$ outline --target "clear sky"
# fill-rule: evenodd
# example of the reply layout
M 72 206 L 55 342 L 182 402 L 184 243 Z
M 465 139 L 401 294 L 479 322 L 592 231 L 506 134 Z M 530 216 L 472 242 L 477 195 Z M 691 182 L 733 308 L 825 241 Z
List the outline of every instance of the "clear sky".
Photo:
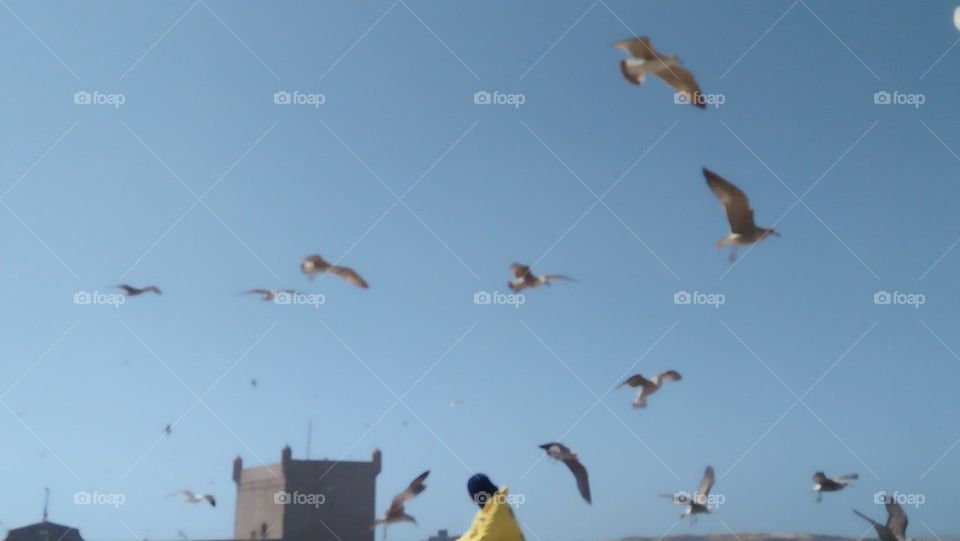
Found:
M 248 465 L 277 462 L 284 443 L 304 458 L 308 419 L 314 423 L 312 458 L 367 460 L 376 446 L 384 451 L 377 510 L 419 472 L 432 469 L 427 491 L 407 507 L 421 525 L 393 527 L 390 539 L 417 541 L 442 528 L 463 532 L 475 511 L 464 490 L 469 473 L 480 470 L 526 499 L 517 511 L 529 540 L 562 541 L 685 532 L 806 531 L 860 537 L 867 527 L 850 510 L 885 516 L 872 497 L 878 490 L 924 496 L 923 506 L 907 508 L 914 537 L 955 533 L 955 488 L 960 468 L 958 301 L 960 162 L 960 61 L 952 2 L 713 1 L 441 2 L 414 0 L 355 2 L 39 2 L 0 0 L 0 130 L 0 274 L 5 303 L 0 359 L 0 520 L 9 528 L 39 520 L 44 486 L 52 488 L 51 520 L 79 527 L 93 541 L 233 536 L 232 458 L 240 454 Z M 674 104 L 669 88 L 654 78 L 638 89 L 622 79 L 612 41 L 636 34 L 678 57 L 724 105 L 704 111 Z M 783 232 L 730 263 L 713 245 L 727 231 L 721 208 L 702 180 L 706 165 L 747 191 L 759 222 Z M 581 279 L 528 292 L 523 306 L 473 304 L 477 291 L 504 292 L 514 260 Z M 691 528 L 659 493 L 693 489 L 707 464 L 716 467 L 723 506 Z M 585 505 L 564 465 L 543 461 L 538 444 L 559 439 L 577 451 L 590 472 L 595 503 Z M 330 277 L 309 282 L 297 262 L 312 252 L 354 267 L 372 284 L 366 292 Z M 628 374 L 682 371 L 641 411 L 631 409 L 632 390 L 611 388 Z M 77 292 L 109 294 L 121 282 L 162 287 L 163 295 L 134 298 L 119 306 L 73 303 Z M 273 305 L 238 293 L 254 288 L 294 288 L 326 296 L 321 307 Z M 817 470 L 861 474 L 856 486 L 815 505 L 809 477 Z M 166 494 L 185 488 L 217 494 L 219 507 L 190 506 Z M 125 495 L 123 506 L 73 504 L 77 491 Z M 723 296 L 722 306 L 674 304 L 679 291 Z M 520 106 L 473 103 L 478 90 L 522 97 Z M 321 96 L 322 105 L 273 103 L 280 91 Z M 922 306 L 873 304 L 877 291 L 900 292 L 896 301 L 923 300 Z M 877 91 L 924 104 L 874 104 Z M 107 104 L 75 104 L 77 91 Z

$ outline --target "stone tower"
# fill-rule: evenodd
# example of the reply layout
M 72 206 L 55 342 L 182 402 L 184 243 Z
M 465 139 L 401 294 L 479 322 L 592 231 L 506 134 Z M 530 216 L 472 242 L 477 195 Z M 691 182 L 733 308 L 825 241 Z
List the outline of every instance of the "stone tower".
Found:
M 236 458 L 233 464 L 233 479 L 237 487 L 234 538 L 238 540 L 327 541 L 374 541 L 374 532 L 369 528 L 375 519 L 375 496 L 376 478 L 381 470 L 381 454 L 379 450 L 374 451 L 371 461 L 294 460 L 289 446 L 281 450 L 281 463 L 244 469 L 242 459 Z

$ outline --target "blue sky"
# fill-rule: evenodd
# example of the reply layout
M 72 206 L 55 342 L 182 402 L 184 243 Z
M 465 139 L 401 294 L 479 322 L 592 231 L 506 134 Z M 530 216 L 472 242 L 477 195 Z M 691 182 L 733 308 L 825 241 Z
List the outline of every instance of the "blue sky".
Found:
M 959 52 L 951 2 L 707 1 L 667 2 L 423 2 L 418 0 L 320 3 L 202 1 L 45 3 L 0 1 L 1 91 L 0 189 L 5 320 L 0 329 L 0 468 L 5 487 L 0 519 L 9 528 L 38 520 L 45 485 L 52 488 L 51 518 L 98 540 L 231 537 L 233 528 L 232 458 L 274 464 L 284 443 L 304 457 L 308 419 L 314 422 L 313 458 L 367 460 L 375 446 L 383 450 L 377 509 L 419 472 L 432 469 L 428 490 L 407 508 L 421 524 L 391 529 L 393 540 L 420 540 L 439 528 L 464 531 L 474 512 L 463 486 L 471 471 L 482 471 L 526 498 L 517 511 L 529 539 L 559 541 L 688 532 L 809 531 L 859 537 L 866 529 L 850 508 L 883 517 L 872 496 L 880 490 L 923 495 L 925 504 L 908 508 L 914 537 L 957 533 L 950 520 L 960 465 L 957 326 L 960 219 L 948 203 L 960 197 Z M 612 40 L 646 34 L 661 51 L 677 54 L 707 92 L 725 97 L 723 106 L 705 111 L 676 105 L 660 80 L 638 88 L 622 80 Z M 783 232 L 730 263 L 713 245 L 727 230 L 720 207 L 701 179 L 703 165 L 734 181 L 749 194 L 758 222 Z M 513 260 L 581 279 L 528 293 L 522 307 L 473 304 L 474 293 L 505 291 Z M 716 467 L 724 506 L 691 528 L 659 493 L 694 489 L 706 464 Z M 538 444 L 558 438 L 577 451 L 590 471 L 595 504 L 584 505 L 563 465 L 540 460 Z M 641 411 L 631 410 L 632 391 L 610 389 L 625 376 L 673 368 L 685 374 Z M 328 277 L 309 283 L 296 266 L 310 252 L 353 266 L 372 284 L 367 292 Z M 119 282 L 160 285 L 164 296 L 134 298 L 120 306 L 74 304 L 78 291 L 110 293 Z M 321 307 L 272 305 L 237 294 L 253 287 L 291 287 L 326 296 Z M 809 476 L 816 470 L 862 475 L 855 487 L 814 505 Z M 165 495 L 185 487 L 218 495 L 218 508 L 190 507 Z M 74 492 L 124 494 L 122 507 L 73 505 Z M 473 104 L 478 90 L 524 96 L 521 107 Z M 324 95 L 320 107 L 274 104 L 278 91 Z M 680 291 L 723 295 L 722 307 L 673 304 Z M 873 304 L 878 290 L 923 296 L 922 306 Z M 122 96 L 121 106 L 74 104 L 75 92 Z M 923 106 L 873 103 L 879 91 L 923 97 Z

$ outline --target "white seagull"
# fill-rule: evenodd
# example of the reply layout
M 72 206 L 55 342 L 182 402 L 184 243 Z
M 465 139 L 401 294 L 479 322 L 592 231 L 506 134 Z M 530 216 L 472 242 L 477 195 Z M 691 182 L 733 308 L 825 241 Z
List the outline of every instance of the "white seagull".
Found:
M 914 541 L 906 537 L 906 531 L 908 523 L 908 519 L 906 514 L 898 503 L 888 498 L 885 505 L 888 516 L 886 524 L 881 524 L 877 522 L 856 510 L 853 512 L 873 525 L 878 535 L 880 541 Z
M 665 55 L 660 53 L 653 48 L 648 37 L 634 37 L 614 42 L 613 46 L 621 49 L 630 55 L 630 58 L 621 60 L 620 66 L 623 76 L 630 82 L 636 85 L 642 85 L 647 74 L 655 75 L 674 89 L 677 95 L 676 103 L 689 103 L 701 109 L 707 108 L 700 89 L 693 75 L 687 70 L 680 66 L 679 58 L 675 55 Z
M 205 501 L 209 503 L 211 507 L 216 507 L 216 501 L 214 496 L 209 494 L 204 494 L 199 496 L 188 490 L 181 490 L 183 491 L 175 492 L 169 496 L 182 495 L 187 503 L 196 504 Z
M 670 370 L 656 374 L 651 381 L 639 374 L 632 376 L 617 387 L 622 387 L 626 385 L 635 388 L 639 387 L 641 389 L 632 403 L 634 408 L 645 408 L 647 403 L 646 398 L 658 391 L 664 381 L 679 381 L 683 378 L 680 373 L 674 370 Z
M 549 286 L 551 282 L 556 280 L 573 281 L 573 279 L 567 276 L 558 274 L 553 274 L 535 275 L 531 272 L 530 267 L 519 263 L 513 263 L 511 266 L 511 271 L 515 278 L 508 283 L 508 287 L 513 291 L 520 291 L 527 288 L 533 288 L 545 285 Z
M 696 515 L 710 513 L 712 509 L 708 504 L 708 497 L 711 489 L 715 482 L 715 474 L 712 466 L 707 466 L 703 477 L 697 489 L 691 498 L 687 493 L 679 493 L 675 495 L 663 495 L 664 497 L 671 498 L 675 504 L 684 505 L 688 508 L 680 518 L 691 516 L 691 523 L 695 523 L 697 519 Z
M 754 213 L 744 192 L 732 183 L 706 168 L 703 168 L 703 174 L 708 185 L 722 205 L 730 227 L 730 234 L 717 242 L 717 247 L 722 248 L 728 245 L 733 246 L 730 256 L 730 262 L 735 261 L 737 247 L 751 244 L 761 241 L 770 235 L 781 236 L 774 229 L 757 226 L 754 221 Z
M 306 256 L 302 261 L 300 265 L 302 273 L 312 278 L 314 275 L 324 273 L 331 273 L 343 279 L 354 286 L 365 289 L 369 287 L 367 282 L 356 272 L 350 268 L 330 264 L 319 255 L 315 255 Z
M 858 479 L 858 474 L 851 474 L 840 476 L 833 478 L 827 477 L 823 471 L 819 471 L 814 474 L 813 479 L 814 482 L 813 489 L 817 494 L 817 503 L 821 502 L 823 497 L 823 492 L 834 492 L 839 491 L 846 487 L 852 481 Z
M 124 290 L 124 295 L 129 297 L 136 296 L 149 292 L 151 292 L 159 295 L 163 293 L 155 286 L 148 286 L 143 288 L 139 288 L 125 284 L 121 284 L 115 287 Z

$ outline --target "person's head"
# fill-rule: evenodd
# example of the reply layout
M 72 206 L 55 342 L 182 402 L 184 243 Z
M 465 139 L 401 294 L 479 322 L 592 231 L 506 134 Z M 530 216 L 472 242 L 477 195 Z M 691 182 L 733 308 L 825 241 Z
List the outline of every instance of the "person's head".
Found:
M 472 476 L 468 479 L 467 486 L 468 492 L 475 503 L 482 509 L 490 499 L 494 497 L 498 490 L 497 486 L 491 482 L 485 474 L 479 473 Z

